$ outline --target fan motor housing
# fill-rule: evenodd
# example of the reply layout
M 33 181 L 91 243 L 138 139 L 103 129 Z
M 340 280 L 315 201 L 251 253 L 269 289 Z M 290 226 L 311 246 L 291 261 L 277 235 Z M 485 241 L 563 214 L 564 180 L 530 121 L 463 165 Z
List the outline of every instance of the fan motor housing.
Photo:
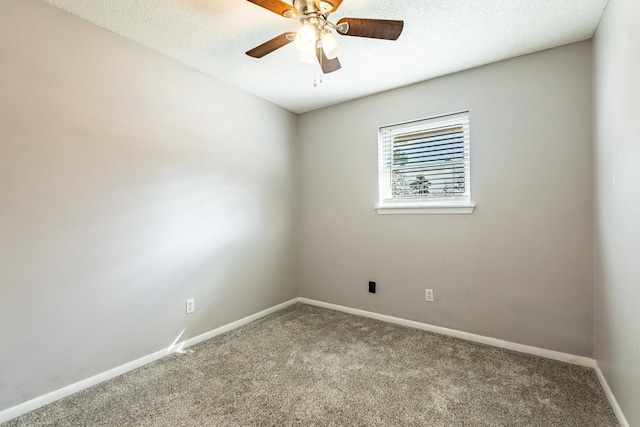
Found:
M 315 0 L 294 0 L 293 6 L 297 9 L 300 16 L 311 15 L 315 15 L 322 12 L 317 8 Z

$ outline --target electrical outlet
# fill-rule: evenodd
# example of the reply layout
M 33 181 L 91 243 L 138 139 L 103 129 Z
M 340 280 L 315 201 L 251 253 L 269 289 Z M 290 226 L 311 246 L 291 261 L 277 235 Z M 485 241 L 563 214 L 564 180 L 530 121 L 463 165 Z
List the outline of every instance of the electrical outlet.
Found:
M 372 281 L 369 281 L 369 292 L 372 293 L 376 293 L 376 282 Z
M 434 297 L 433 290 L 431 289 L 425 289 L 425 295 L 426 301 L 431 302 L 435 301 L 434 300 Z
M 195 310 L 195 300 L 193 299 L 190 299 L 186 300 L 186 313 L 189 314 L 194 312 Z

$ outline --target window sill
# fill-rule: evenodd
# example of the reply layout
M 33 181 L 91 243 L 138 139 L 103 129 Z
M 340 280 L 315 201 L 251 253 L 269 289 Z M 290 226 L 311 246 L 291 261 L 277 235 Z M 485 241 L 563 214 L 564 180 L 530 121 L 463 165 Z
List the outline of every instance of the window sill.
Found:
M 375 207 L 376 210 L 379 215 L 401 215 L 424 214 L 472 214 L 476 205 L 472 203 L 465 203 L 463 204 L 450 204 L 428 205 L 379 205 Z

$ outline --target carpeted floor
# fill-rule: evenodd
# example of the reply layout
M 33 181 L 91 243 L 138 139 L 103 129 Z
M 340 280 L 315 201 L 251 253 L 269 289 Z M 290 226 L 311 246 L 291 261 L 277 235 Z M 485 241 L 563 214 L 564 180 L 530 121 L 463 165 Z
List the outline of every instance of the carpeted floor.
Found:
M 576 366 L 307 305 L 296 304 L 250 324 L 191 347 L 192 353 L 174 354 L 8 422 L 6 426 L 410 426 L 480 426 L 601 427 L 618 425 L 593 370 Z

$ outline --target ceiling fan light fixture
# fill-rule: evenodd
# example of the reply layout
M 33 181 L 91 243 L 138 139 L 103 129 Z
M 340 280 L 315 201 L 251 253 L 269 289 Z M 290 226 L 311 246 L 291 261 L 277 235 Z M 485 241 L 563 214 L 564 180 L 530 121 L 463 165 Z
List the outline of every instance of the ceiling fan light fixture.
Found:
M 329 20 L 328 16 L 339 8 L 344 0 L 247 0 L 254 4 L 270 11 L 286 17 L 295 18 L 300 22 L 301 26 L 297 32 L 286 32 L 246 52 L 249 57 L 260 58 L 294 41 L 300 54 L 299 59 L 303 62 L 315 62 L 310 58 L 314 54 L 324 74 L 332 73 L 342 68 L 337 57 L 341 50 L 341 44 L 337 35 L 386 40 L 397 40 L 403 30 L 404 22 L 400 20 L 359 18 L 343 17 L 335 23 Z
M 329 32 L 322 33 L 322 47 L 327 58 L 330 59 L 334 59 L 340 55 L 342 48 L 341 44 L 337 37 L 333 33 Z
M 300 62 L 309 64 L 314 65 L 317 63 L 317 59 L 315 51 L 311 50 L 307 51 L 299 51 L 299 60 Z
M 312 51 L 316 48 L 317 36 L 316 27 L 309 23 L 305 23 L 298 31 L 296 35 L 295 42 L 297 49 L 302 52 Z

